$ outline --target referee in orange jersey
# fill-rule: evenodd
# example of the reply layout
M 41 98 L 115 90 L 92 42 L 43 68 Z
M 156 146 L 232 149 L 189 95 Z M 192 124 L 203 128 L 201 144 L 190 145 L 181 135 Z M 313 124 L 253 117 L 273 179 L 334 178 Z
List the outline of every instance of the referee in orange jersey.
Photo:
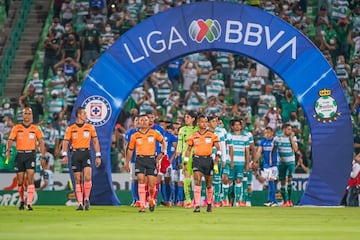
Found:
M 192 148 L 194 148 L 193 155 L 193 159 L 192 166 L 194 181 L 194 205 L 195 207 L 194 212 L 200 212 L 201 184 L 201 180 L 203 175 L 205 176 L 206 188 L 207 201 L 208 203 L 207 208 L 207 212 L 211 212 L 212 210 L 213 189 L 212 188 L 212 176 L 214 171 L 218 174 L 218 164 L 221 154 L 219 140 L 218 136 L 213 132 L 207 129 L 208 123 L 208 118 L 204 115 L 199 115 L 197 119 L 199 130 L 190 136 L 187 142 L 188 146 L 185 154 L 184 163 L 184 168 L 186 168 L 186 164 L 189 159 L 191 152 Z M 213 150 L 213 147 L 216 147 L 217 151 L 215 158 L 215 162 L 214 163 L 212 154 Z
M 34 196 L 35 191 L 34 178 L 36 163 L 36 142 L 38 142 L 42 157 L 41 164 L 42 162 L 42 166 L 46 160 L 45 155 L 46 154 L 43 139 L 43 134 L 39 127 L 32 123 L 33 119 L 33 115 L 31 107 L 25 107 L 22 111 L 23 120 L 23 124 L 16 124 L 12 129 L 9 138 L 7 142 L 6 159 L 6 163 L 8 163 L 10 156 L 11 147 L 16 140 L 16 149 L 17 153 L 15 159 L 15 163 L 14 168 L 16 172 L 16 176 L 18 185 L 18 190 L 20 197 L 20 203 L 19 210 L 25 210 L 24 188 L 24 184 L 25 171 L 26 173 L 28 186 L 27 187 L 27 210 L 33 210 L 32 203 Z
M 139 115 L 139 129 L 131 136 L 126 156 L 126 164 L 125 166 L 128 172 L 130 172 L 130 168 L 129 164 L 135 148 L 136 148 L 135 173 L 138 179 L 138 189 L 140 201 L 141 206 L 139 212 L 145 212 L 146 194 L 145 186 L 147 181 L 150 199 L 149 204 L 149 210 L 154 212 L 155 206 L 155 200 L 154 198 L 156 190 L 157 170 L 157 165 L 164 155 L 166 148 L 165 140 L 161 134 L 157 131 L 149 128 L 149 120 L 147 115 Z M 161 145 L 161 153 L 156 153 L 156 144 L 157 140 Z
M 63 142 L 62 151 L 63 163 L 68 164 L 68 146 L 71 141 L 71 153 L 72 151 L 71 162 L 72 167 L 76 184 L 75 190 L 78 203 L 78 208 L 75 210 L 89 210 L 90 206 L 89 198 L 92 186 L 92 174 L 90 150 L 90 141 L 92 141 L 96 153 L 95 166 L 99 167 L 101 163 L 101 156 L 100 147 L 95 128 L 92 124 L 86 123 L 87 115 L 84 107 L 80 107 L 76 109 L 76 122 L 67 127 Z

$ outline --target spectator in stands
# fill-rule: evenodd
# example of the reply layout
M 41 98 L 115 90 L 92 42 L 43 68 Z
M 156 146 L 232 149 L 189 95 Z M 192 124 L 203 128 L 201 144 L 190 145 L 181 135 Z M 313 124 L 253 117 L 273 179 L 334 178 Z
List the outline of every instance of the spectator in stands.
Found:
M 69 38 L 76 37 L 74 38 L 77 44 L 79 44 L 80 40 L 79 36 L 74 30 L 74 28 L 72 22 L 69 22 L 65 24 L 65 32 L 62 36 L 60 43 L 60 47 L 61 49 L 64 45 L 66 42 L 66 44 L 70 42 L 73 39 L 69 40 Z
M 43 100 L 44 100 L 44 91 L 45 93 L 44 85 L 45 87 L 44 80 L 42 79 L 40 79 L 40 75 L 38 71 L 36 70 L 34 70 L 33 73 L 33 79 L 29 81 L 28 85 L 33 85 L 35 89 L 35 94 Z
M 139 107 L 139 113 L 140 115 L 145 113 L 149 111 L 154 111 L 156 109 L 157 105 L 155 101 L 153 100 L 148 92 L 145 92 L 144 94 L 137 103 L 137 104 Z
M 43 100 L 40 96 L 36 95 L 35 91 L 35 87 L 32 85 L 28 85 L 24 94 L 19 98 L 20 104 L 22 106 L 26 105 L 30 105 L 30 106 L 32 110 L 33 119 L 33 123 L 35 124 L 39 123 L 40 119 L 40 117 L 44 114 L 44 110 L 42 104 L 43 104 Z
M 53 66 L 58 62 L 59 54 L 60 42 L 59 38 L 56 37 L 56 32 L 54 29 L 50 29 L 45 40 L 43 45 L 44 51 L 43 72 L 43 79 L 46 81 L 48 79 L 49 73 L 49 69 L 53 70 L 52 71 L 52 75 L 56 74 L 55 70 Z
M 168 77 L 171 82 L 173 91 L 178 91 L 179 89 L 179 87 L 182 82 L 181 71 L 181 67 L 183 63 L 183 61 L 180 57 L 180 59 L 176 59 L 172 61 L 168 64 L 167 69 Z
M 202 92 L 205 92 L 205 83 L 207 79 L 209 74 L 214 68 L 211 61 L 210 60 L 211 56 L 211 52 L 203 52 L 198 54 L 198 60 L 197 64 L 200 70 L 200 73 L 198 78 L 199 88 Z
M 247 98 L 248 102 L 252 109 L 252 115 L 253 115 L 258 112 L 257 111 L 258 107 L 257 106 L 260 99 L 260 95 L 264 94 L 264 90 L 265 84 L 264 79 L 257 74 L 256 64 L 251 64 L 250 69 L 250 75 L 247 80 L 247 90 L 248 90 L 247 94 Z
M 106 51 L 115 41 L 115 35 L 112 30 L 111 25 L 108 21 L 105 26 L 103 30 L 100 35 L 99 41 L 100 49 L 100 53 L 102 53 Z
M 70 33 L 65 37 L 67 37 L 67 41 L 63 41 L 61 45 L 61 50 L 60 48 L 61 54 L 61 59 L 71 58 L 76 60 L 78 63 L 80 60 L 80 58 L 82 54 L 80 45 L 79 44 L 77 40 L 77 34 L 75 33 Z
M 56 75 L 51 78 L 49 82 L 49 86 L 51 90 L 56 90 L 59 92 L 63 92 L 65 89 L 67 84 L 67 80 L 63 71 L 63 70 L 62 66 L 57 66 L 56 64 Z
M 81 66 L 79 62 L 76 60 L 70 57 L 68 57 L 61 60 L 53 66 L 56 69 L 62 68 L 62 70 L 64 73 L 65 79 L 68 81 L 77 81 L 77 72 L 81 70 Z
M 82 64 L 85 67 L 87 67 L 91 60 L 95 59 L 99 57 L 99 52 L 100 48 L 99 41 L 100 34 L 98 30 L 94 27 L 94 23 L 91 19 L 87 19 L 87 26 L 84 30 L 82 34 L 81 42 Z
M 72 0 L 64 0 L 61 7 L 61 16 L 62 20 L 61 22 L 64 27 L 66 24 L 67 23 L 72 22 L 73 18 L 73 15 L 75 10 L 75 6 L 73 2 L 70 1 Z
M 311 19 L 307 17 L 306 12 L 304 12 L 304 9 L 300 6 L 302 5 L 297 4 L 293 10 L 293 13 L 291 17 L 290 16 L 290 21 L 292 25 L 305 34 L 308 32 L 310 23 L 311 23 Z
M 124 11 L 123 9 L 123 17 L 122 15 L 119 19 L 118 17 L 116 23 L 116 28 L 120 29 L 119 30 L 119 34 L 120 36 L 130 29 L 134 26 L 136 25 L 137 19 L 134 19 L 130 13 L 126 8 Z
M 54 0 L 53 7 L 53 13 L 54 17 L 55 17 L 59 18 L 60 16 L 62 4 L 65 1 L 63 0 Z
M 189 90 L 186 94 L 184 100 L 186 104 L 186 110 L 191 111 L 196 111 L 204 106 L 206 102 L 206 97 L 204 92 L 200 90 L 200 86 L 199 82 L 193 82 Z
M 224 94 L 225 92 L 225 76 L 223 72 L 222 71 L 222 65 L 218 63 L 219 64 L 216 64 L 214 69 L 209 73 L 207 78 L 205 82 L 206 96 L 208 100 L 211 96 L 212 97 L 218 98 L 219 94 Z
M 77 0 L 75 4 L 76 18 L 76 24 L 82 24 L 85 16 L 89 14 L 89 1 L 87 0 Z
M 235 66 L 235 68 L 232 72 L 230 80 L 230 93 L 232 93 L 233 97 L 233 102 L 234 104 L 238 104 L 240 99 L 240 97 L 245 97 L 247 96 L 247 92 L 246 88 L 247 84 L 247 80 L 249 75 L 249 71 L 247 67 L 246 68 L 245 60 L 241 59 L 242 60 L 238 60 Z
M 54 15 L 53 17 L 53 21 L 51 27 L 50 25 L 49 31 L 53 31 L 53 29 L 56 33 L 56 38 L 61 38 L 65 31 L 64 26 L 63 27 L 60 23 L 60 19 L 59 16 Z
M 170 80 L 168 79 L 168 75 L 165 67 L 161 67 L 158 71 L 154 72 L 151 76 L 152 85 L 153 85 L 156 91 L 156 101 L 157 105 L 163 107 L 162 105 L 165 99 L 166 100 L 167 99 L 171 92 L 172 86 Z
M 290 113 L 293 112 L 297 112 L 297 111 L 299 107 L 298 102 L 296 98 L 293 94 L 292 90 L 289 88 L 288 87 L 285 91 L 285 95 L 280 102 L 281 104 L 281 113 L 282 119 L 284 123 L 288 122 L 290 119 Z
M 104 28 L 107 21 L 107 17 L 101 12 L 97 6 L 93 7 L 92 7 L 90 11 L 90 15 L 91 23 L 95 24 L 94 25 L 94 28 L 99 31 Z
M 65 90 L 64 94 L 64 98 L 66 103 L 66 111 L 65 113 L 67 117 L 70 117 L 74 106 L 79 92 L 81 88 L 76 81 L 71 81 L 70 80 L 69 85 Z
M 271 84 L 267 84 L 265 87 L 265 92 L 262 96 L 261 94 L 258 104 L 258 110 L 257 117 L 261 119 L 262 118 L 264 117 L 270 108 L 273 108 L 277 106 L 276 103 L 276 99 L 274 95 L 272 94 L 272 90 L 273 88 Z
M 198 66 L 192 62 L 188 61 L 185 61 L 183 65 L 181 67 L 181 71 L 183 79 L 183 89 L 182 96 L 183 96 L 190 90 L 190 86 L 191 86 L 193 82 L 197 81 L 198 77 L 200 73 L 200 70 Z
M 63 114 L 66 112 L 66 105 L 65 101 L 61 96 L 60 98 L 60 93 L 56 90 L 52 90 L 51 93 L 51 99 L 48 100 L 46 104 L 46 108 L 48 112 L 50 117 L 52 117 L 54 113 Z
M 334 30 L 336 31 L 337 45 L 337 55 L 344 55 L 346 62 L 349 60 L 350 54 L 350 44 L 348 41 L 349 35 L 351 35 L 351 26 L 348 18 L 346 17 L 342 17 L 337 20 L 336 24 L 334 24 Z
M 0 117 L 1 116 L 6 117 L 12 119 L 15 117 L 15 111 L 13 107 L 12 108 L 10 100 L 9 98 L 5 98 L 4 100 L 3 98 L 1 113 Z

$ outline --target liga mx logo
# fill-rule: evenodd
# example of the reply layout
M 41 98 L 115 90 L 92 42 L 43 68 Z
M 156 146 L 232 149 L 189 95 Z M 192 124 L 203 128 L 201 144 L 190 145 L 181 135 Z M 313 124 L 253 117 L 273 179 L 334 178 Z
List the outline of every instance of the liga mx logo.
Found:
M 189 28 L 189 35 L 192 40 L 197 42 L 200 43 L 205 39 L 210 43 L 214 42 L 215 40 L 219 39 L 219 38 L 221 34 L 221 27 L 218 21 L 216 20 L 208 19 L 204 21 L 203 19 L 199 19 L 197 20 L 193 20 L 190 25 Z
M 88 122 L 94 125 L 95 126 L 101 126 L 105 124 L 110 118 L 112 109 L 111 108 L 110 104 L 105 98 L 101 96 L 95 95 L 96 96 L 91 96 L 86 99 L 82 104 L 83 107 L 85 107 L 87 114 Z

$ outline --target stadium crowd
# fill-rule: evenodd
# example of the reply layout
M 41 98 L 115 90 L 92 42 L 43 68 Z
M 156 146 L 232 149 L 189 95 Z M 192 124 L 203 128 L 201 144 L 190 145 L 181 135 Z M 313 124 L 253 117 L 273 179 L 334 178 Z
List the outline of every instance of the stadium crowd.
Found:
M 296 137 L 299 150 L 296 154 L 296 172 L 301 173 L 308 172 L 311 167 L 311 139 L 305 118 L 295 96 L 282 79 L 265 66 L 245 56 L 223 52 L 200 52 L 176 59 L 161 67 L 144 80 L 143 84 L 133 91 L 124 106 L 113 133 L 111 159 L 112 172 L 125 172 L 126 141 L 125 133 L 135 127 L 134 122 L 135 117 L 150 112 L 154 115 L 156 123 L 176 137 L 179 132 L 179 128 L 185 124 L 185 116 L 190 111 L 196 115 L 203 114 L 209 117 L 218 117 L 219 124 L 228 132 L 232 131 L 230 122 L 234 119 L 240 119 L 244 130 L 252 136 L 253 144 L 250 148 L 250 157 L 255 159 L 255 152 L 264 136 L 264 130 L 269 126 L 277 136 L 282 134 L 282 128 L 285 123 L 289 123 Z M 32 72 L 23 93 L 18 99 L 18 103 L 11 105 L 8 99 L 3 99 L 1 111 L 2 121 L 0 127 L 1 137 L 3 144 L 14 123 L 22 120 L 20 113 L 25 104 L 29 104 L 33 110 L 34 122 L 39 124 L 42 128 L 49 161 L 48 166 L 51 171 L 67 172 L 67 167 L 61 165 L 60 156 L 62 142 L 77 95 L 86 76 L 101 54 L 105 51 L 124 33 L 143 20 L 157 13 L 173 7 L 192 2 L 188 0 L 76 0 L 54 0 L 53 18 L 43 45 L 44 58 L 43 67 Z M 358 132 L 358 125 L 360 113 L 360 0 L 319 0 L 315 17 L 308 13 L 308 0 L 254 0 L 242 1 L 228 1 L 247 4 L 257 7 L 286 21 L 307 35 L 322 52 L 337 74 L 352 113 L 355 139 L 354 152 L 360 154 L 360 136 Z M 262 161 L 259 161 L 260 166 L 253 166 L 254 177 L 260 180 L 262 186 L 266 182 L 259 171 L 262 167 Z

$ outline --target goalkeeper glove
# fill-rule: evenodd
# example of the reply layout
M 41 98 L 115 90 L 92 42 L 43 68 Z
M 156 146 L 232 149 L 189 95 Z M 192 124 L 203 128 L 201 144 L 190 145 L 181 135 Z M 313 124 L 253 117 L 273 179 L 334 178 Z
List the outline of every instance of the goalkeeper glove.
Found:
M 9 161 L 9 158 L 6 158 L 5 160 L 5 164 L 8 165 Z
M 215 174 L 219 174 L 218 164 L 214 164 L 213 169 Z

